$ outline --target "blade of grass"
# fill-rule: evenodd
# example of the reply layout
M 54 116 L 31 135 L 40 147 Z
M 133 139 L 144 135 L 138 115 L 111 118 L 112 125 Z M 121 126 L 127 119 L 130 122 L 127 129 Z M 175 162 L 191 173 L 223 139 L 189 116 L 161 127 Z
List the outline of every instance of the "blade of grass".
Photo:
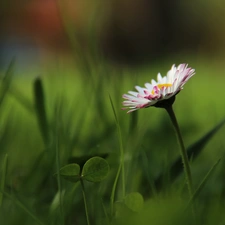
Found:
M 2 165 L 2 175 L 0 181 L 0 189 L 3 190 L 4 190 L 6 177 L 7 170 L 8 160 L 8 154 L 5 154 Z M 3 195 L 0 191 L 0 208 L 2 205 Z
M 115 193 L 118 181 L 121 170 L 121 163 L 120 163 L 117 171 L 115 179 L 113 185 L 111 194 L 110 199 L 110 214 L 111 218 L 113 217 L 114 207 L 114 205 Z
M 121 171 L 122 181 L 122 196 L 124 199 L 125 195 L 125 190 L 126 192 L 125 185 L 125 178 L 124 161 L 124 153 L 122 137 L 121 131 L 118 119 L 113 103 L 111 96 L 109 94 L 109 97 L 111 105 L 114 115 L 116 123 L 117 128 L 118 136 L 120 147 L 120 163 L 115 179 L 112 190 L 111 197 L 111 217 L 113 213 L 113 211 L 114 199 L 116 187 L 117 186 L 118 178 Z
M 216 169 L 219 164 L 219 163 L 223 157 L 223 156 L 219 158 L 214 164 L 208 172 L 203 179 L 194 193 L 188 204 L 189 207 L 193 202 L 199 195 L 201 191 L 204 187 L 206 183 L 215 169 Z
M 193 155 L 193 161 L 196 158 L 205 146 L 219 130 L 225 123 L 225 120 L 222 120 L 222 121 L 208 132 L 193 144 L 187 148 L 188 156 L 190 159 Z
M 45 97 L 42 82 L 40 78 L 37 78 L 34 83 L 34 97 L 36 112 L 38 122 L 40 131 L 42 135 L 43 140 L 46 146 L 47 147 L 48 147 L 49 141 L 49 132 L 47 118 L 45 104 Z
M 90 220 L 88 210 L 87 201 L 86 192 L 84 184 L 83 179 L 80 179 L 80 180 L 82 191 L 84 203 L 86 216 L 87 224 L 88 225 L 90 225 Z

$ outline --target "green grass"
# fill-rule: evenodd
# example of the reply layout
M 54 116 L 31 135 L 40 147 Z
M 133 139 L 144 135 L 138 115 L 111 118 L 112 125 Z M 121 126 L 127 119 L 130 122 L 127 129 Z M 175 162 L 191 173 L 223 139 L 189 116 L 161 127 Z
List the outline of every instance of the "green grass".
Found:
M 58 168 L 72 162 L 81 165 L 89 158 L 93 156 L 104 156 L 110 165 L 110 171 L 107 178 L 99 183 L 85 183 L 87 202 L 91 224 L 129 224 L 162 224 L 224 224 L 223 214 L 224 206 L 224 159 L 222 159 L 196 197 L 196 219 L 192 218 L 191 210 L 186 208 L 189 201 L 183 175 L 179 176 L 174 182 L 170 182 L 168 168 L 179 155 L 179 150 L 170 120 L 164 111 L 153 107 L 141 110 L 137 113 L 129 114 L 122 110 L 122 94 L 132 89 L 136 85 L 142 85 L 156 76 L 159 71 L 165 74 L 172 64 L 170 59 L 158 64 L 136 69 L 117 68 L 103 62 L 95 66 L 91 65 L 91 74 L 82 73 L 67 64 L 57 65 L 43 71 L 40 77 L 43 86 L 44 104 L 40 101 L 38 107 L 44 107 L 46 114 L 46 125 L 41 125 L 42 117 L 38 114 L 39 110 L 35 107 L 34 88 L 35 77 L 28 74 L 13 77 L 6 91 L 4 99 L 0 108 L 0 123 L 1 127 L 0 136 L 0 172 L 1 178 L 5 174 L 2 203 L 0 210 L 0 220 L 6 224 L 78 224 L 86 224 L 85 210 L 82 197 L 81 185 L 68 182 L 53 176 L 57 172 Z M 222 92 L 224 87 L 223 68 L 219 63 L 210 64 L 205 60 L 199 61 L 191 59 L 189 64 L 196 69 L 196 75 L 188 81 L 183 90 L 177 96 L 174 108 L 183 136 L 185 146 L 189 146 L 224 119 L 224 104 Z M 205 176 L 214 164 L 224 153 L 224 128 L 222 127 L 204 148 L 198 157 L 193 159 L 191 164 L 195 189 L 199 186 Z M 124 162 L 126 195 L 132 192 L 138 192 L 142 194 L 145 203 L 139 212 L 133 212 L 123 203 L 123 183 L 120 176 L 116 186 L 115 195 L 114 214 L 110 215 L 110 201 L 111 193 L 120 161 L 120 144 L 113 110 L 110 102 L 109 95 L 111 96 L 121 133 L 124 151 Z M 155 180 L 159 174 L 163 175 L 163 187 L 153 193 Z M 4 169 L 3 162 L 7 153 L 7 170 Z M 47 139 L 42 134 L 49 135 Z

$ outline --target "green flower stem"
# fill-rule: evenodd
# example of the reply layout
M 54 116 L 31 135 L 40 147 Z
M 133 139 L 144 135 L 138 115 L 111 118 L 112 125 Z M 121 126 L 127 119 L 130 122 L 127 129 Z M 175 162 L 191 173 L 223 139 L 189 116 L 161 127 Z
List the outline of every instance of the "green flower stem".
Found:
M 83 195 L 85 210 L 87 222 L 87 225 L 90 225 L 90 223 L 88 211 L 87 203 L 85 190 L 84 185 L 82 178 L 80 179 L 82 190 Z
M 172 105 L 169 105 L 166 107 L 165 108 L 169 115 L 176 132 L 178 140 L 180 147 L 180 152 L 182 159 L 183 164 L 186 177 L 187 184 L 189 192 L 190 198 L 191 200 L 193 196 L 193 190 L 192 177 L 191 173 L 190 166 L 187 153 L 184 145 L 182 137 L 177 120 L 173 110 Z

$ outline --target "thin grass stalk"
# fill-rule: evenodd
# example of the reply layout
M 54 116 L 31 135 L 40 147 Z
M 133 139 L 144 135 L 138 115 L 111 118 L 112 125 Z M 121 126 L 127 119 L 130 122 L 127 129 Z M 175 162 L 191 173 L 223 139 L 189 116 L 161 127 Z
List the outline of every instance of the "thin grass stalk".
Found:
M 118 181 L 121 170 L 121 163 L 120 163 L 117 171 L 116 176 L 114 181 L 112 190 L 110 198 L 110 205 L 111 213 L 110 211 L 111 217 L 111 218 L 113 217 L 114 207 L 114 205 L 115 193 Z
M 110 100 L 114 115 L 116 123 L 118 135 L 119 142 L 120 148 L 120 163 L 116 176 L 113 186 L 111 197 L 111 216 L 113 212 L 113 207 L 114 201 L 115 191 L 120 173 L 121 173 L 122 179 L 122 197 L 124 200 L 126 193 L 125 180 L 125 176 L 124 159 L 124 153 L 122 137 L 121 131 L 119 123 L 115 109 L 112 101 L 111 96 L 109 96 Z
M 196 190 L 193 194 L 193 195 L 188 204 L 188 206 L 192 204 L 193 202 L 197 197 L 198 196 L 205 185 L 213 171 L 216 169 L 219 163 L 223 157 L 222 157 L 218 159 L 213 165 L 207 173 L 199 185 Z
M 86 216 L 87 224 L 88 225 L 90 225 L 90 221 L 89 217 L 88 210 L 87 202 L 85 189 L 83 180 L 81 179 L 80 179 L 82 191 L 84 203 Z

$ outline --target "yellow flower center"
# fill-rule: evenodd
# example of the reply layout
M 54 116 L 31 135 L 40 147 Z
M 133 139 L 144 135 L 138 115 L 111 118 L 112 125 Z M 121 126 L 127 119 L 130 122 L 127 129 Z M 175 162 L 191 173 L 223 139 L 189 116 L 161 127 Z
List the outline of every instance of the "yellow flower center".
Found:
M 160 84 L 156 85 L 158 86 L 158 88 L 162 89 L 164 87 L 171 87 L 173 85 L 171 84 L 168 83 L 164 84 Z
M 166 84 L 159 84 L 156 86 L 160 89 L 162 89 L 164 87 L 171 87 L 173 85 L 169 83 L 164 83 Z M 152 94 L 156 93 L 154 91 L 154 90 L 152 90 Z

